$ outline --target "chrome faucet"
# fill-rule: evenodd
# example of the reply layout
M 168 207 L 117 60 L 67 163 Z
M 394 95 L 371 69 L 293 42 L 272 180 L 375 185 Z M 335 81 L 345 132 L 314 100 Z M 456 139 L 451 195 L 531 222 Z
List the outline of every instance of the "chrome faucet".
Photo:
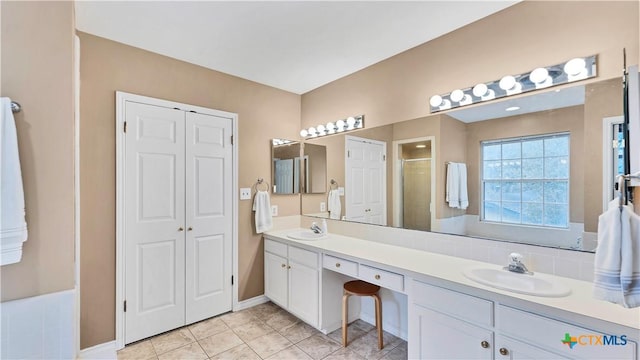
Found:
M 314 222 L 313 222 L 310 228 L 313 232 L 317 234 L 321 234 L 322 233 L 322 229 Z
M 521 254 L 517 253 L 511 253 L 509 256 L 510 261 L 508 265 L 503 268 L 508 271 L 512 272 L 524 274 L 533 275 L 533 272 L 530 272 L 527 268 L 522 261 L 523 257 Z

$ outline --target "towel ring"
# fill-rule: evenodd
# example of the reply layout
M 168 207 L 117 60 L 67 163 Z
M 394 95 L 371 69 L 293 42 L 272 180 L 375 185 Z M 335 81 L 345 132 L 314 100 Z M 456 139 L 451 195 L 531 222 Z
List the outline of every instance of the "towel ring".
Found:
M 330 182 L 330 189 L 333 190 L 338 189 L 339 186 L 337 181 L 333 179 L 331 179 Z
M 254 187 L 256 191 L 260 191 L 259 185 L 265 185 L 266 187 L 265 191 L 269 192 L 270 186 L 268 182 L 264 181 L 264 179 L 262 178 L 258 178 L 256 184 L 255 182 Z

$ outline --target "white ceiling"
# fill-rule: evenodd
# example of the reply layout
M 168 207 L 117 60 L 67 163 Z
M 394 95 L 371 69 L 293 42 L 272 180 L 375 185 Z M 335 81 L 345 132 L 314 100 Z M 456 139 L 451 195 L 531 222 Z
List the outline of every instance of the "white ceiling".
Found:
M 248 2 L 240 1 L 76 1 L 76 25 L 78 30 L 271 86 L 295 93 L 302 94 L 440 36 L 519 2 L 502 0 L 486 1 L 357 1 L 345 2 L 323 1 L 301 1 L 297 2 L 277 1 Z

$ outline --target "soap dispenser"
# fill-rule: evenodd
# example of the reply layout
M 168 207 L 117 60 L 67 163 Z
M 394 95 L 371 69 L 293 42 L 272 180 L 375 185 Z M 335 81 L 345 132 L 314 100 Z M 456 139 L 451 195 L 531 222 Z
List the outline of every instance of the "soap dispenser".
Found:
M 326 219 L 323 218 L 322 220 L 321 227 L 323 234 L 327 234 L 328 232 L 328 227 Z

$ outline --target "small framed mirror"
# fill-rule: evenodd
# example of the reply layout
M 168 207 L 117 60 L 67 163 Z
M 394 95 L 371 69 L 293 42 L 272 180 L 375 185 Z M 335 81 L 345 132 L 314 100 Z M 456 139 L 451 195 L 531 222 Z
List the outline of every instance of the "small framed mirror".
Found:
M 276 138 L 272 140 L 271 144 L 272 156 L 272 178 L 273 194 L 284 195 L 293 194 L 297 194 L 301 192 L 301 170 L 302 166 L 301 157 L 301 144 L 296 141 Z

